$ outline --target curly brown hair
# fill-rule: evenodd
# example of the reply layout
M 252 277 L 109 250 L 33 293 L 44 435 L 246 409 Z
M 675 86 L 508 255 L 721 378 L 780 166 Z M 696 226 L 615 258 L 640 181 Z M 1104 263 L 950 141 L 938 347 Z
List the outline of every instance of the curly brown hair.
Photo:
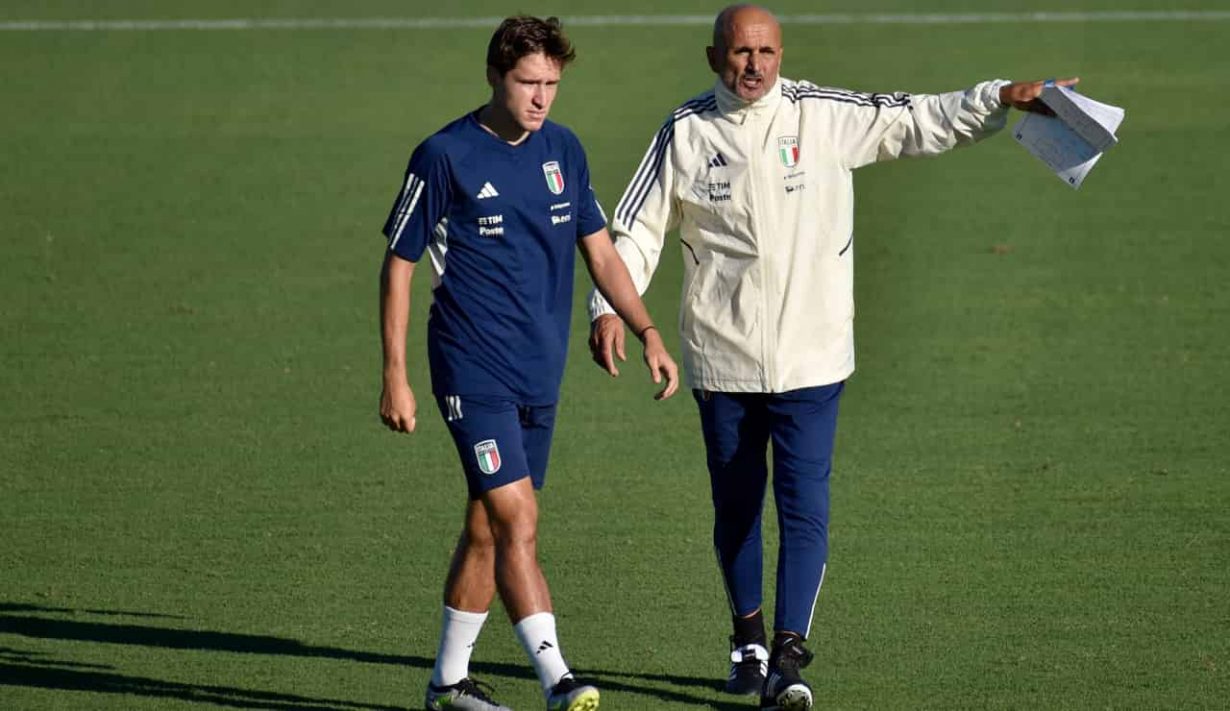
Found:
M 487 65 L 497 71 L 501 77 L 514 67 L 522 57 L 540 52 L 559 62 L 562 68 L 575 59 L 575 51 L 569 39 L 564 35 L 560 21 L 555 16 L 542 19 L 530 16 L 514 16 L 504 20 L 492 36 L 487 50 Z

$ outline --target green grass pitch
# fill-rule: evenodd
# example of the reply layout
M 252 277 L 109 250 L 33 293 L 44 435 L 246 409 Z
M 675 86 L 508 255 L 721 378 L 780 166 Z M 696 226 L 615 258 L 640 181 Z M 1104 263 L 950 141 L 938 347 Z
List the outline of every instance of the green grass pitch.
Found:
M 395 437 L 379 425 L 376 285 L 383 221 L 414 143 L 487 97 L 481 61 L 492 30 L 0 31 L 0 709 L 417 709 L 435 651 L 441 585 L 465 497 L 452 446 L 430 400 L 422 339 L 429 280 L 415 283 L 411 374 L 423 415 L 413 437 Z M 1219 709 L 1230 696 L 1230 187 L 1224 171 L 1230 146 L 1230 20 L 785 26 L 785 75 L 858 90 L 940 92 L 994 77 L 1030 79 L 1079 74 L 1086 94 L 1127 108 L 1120 141 L 1076 193 L 1005 136 L 938 159 L 871 166 L 857 175 L 857 372 L 847 388 L 838 434 L 829 575 L 816 612 L 810 677 L 823 709 Z M 588 363 L 580 291 L 549 484 L 542 495 L 541 556 L 551 583 L 566 657 L 603 687 L 603 709 L 751 708 L 753 702 L 720 695 L 729 623 L 711 548 L 707 480 L 694 405 L 686 394 L 660 404 L 636 361 L 614 382 Z M 576 130 L 589 150 L 596 190 L 611 209 L 666 112 L 710 84 L 701 26 L 574 26 L 580 59 L 567 73 L 552 117 Z M 110 2 L 12 0 L 0 7 L 0 20 L 277 17 L 489 17 L 507 14 L 713 14 L 719 2 L 492 2 Z M 478 646 L 473 670 L 515 708 L 540 708 L 539 688 L 498 607 Z M 808 3 L 777 2 L 779 13 L 1076 10 L 1067 3 L 954 0 Z M 672 246 L 646 299 L 659 321 L 671 324 L 678 304 L 679 254 Z M 1124 10 L 1119 0 L 1082 0 L 1079 10 Z M 1191 0 L 1183 10 L 1224 10 L 1215 0 Z M 1130 10 L 1174 10 L 1170 3 L 1142 0 Z

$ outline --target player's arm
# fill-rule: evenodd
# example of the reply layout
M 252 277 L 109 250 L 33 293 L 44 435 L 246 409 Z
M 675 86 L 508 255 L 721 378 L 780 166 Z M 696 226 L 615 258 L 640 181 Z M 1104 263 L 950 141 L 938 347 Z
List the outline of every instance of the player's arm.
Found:
M 658 329 L 654 325 L 643 303 L 624 263 L 614 246 L 606 229 L 602 229 L 581 239 L 578 244 L 596 288 L 618 315 L 633 331 L 644 344 L 644 357 L 654 383 L 661 383 L 664 378 L 667 383 L 654 399 L 668 398 L 676 392 L 678 385 L 678 368 L 666 349 Z M 608 372 L 615 376 L 619 374 L 613 362 L 609 362 Z
M 416 402 L 406 376 L 406 343 L 409 323 L 411 282 L 416 262 L 422 257 L 450 203 L 451 197 L 450 172 L 445 142 L 432 138 L 420 144 L 411 156 L 403 182 L 384 225 L 383 234 L 388 240 L 380 276 L 380 314 L 383 361 L 380 413 L 382 421 L 394 432 L 412 432 L 415 427 Z
M 383 384 L 380 402 L 380 416 L 385 425 L 395 432 L 413 432 L 416 424 L 416 401 L 408 381 L 406 369 L 406 346 L 409 321 L 411 284 L 415 263 L 407 260 L 388 249 L 385 254 L 380 280 L 380 304 L 383 363 Z

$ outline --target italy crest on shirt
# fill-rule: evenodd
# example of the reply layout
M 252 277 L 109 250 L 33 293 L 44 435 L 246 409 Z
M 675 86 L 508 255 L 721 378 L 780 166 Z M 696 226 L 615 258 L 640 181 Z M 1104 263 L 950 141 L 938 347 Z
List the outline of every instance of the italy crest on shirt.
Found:
M 799 158 L 799 142 L 796 136 L 778 137 L 778 147 L 779 157 L 785 168 L 792 168 L 797 165 Z
M 549 189 L 553 194 L 558 195 L 564 191 L 565 184 L 559 162 L 555 161 L 551 161 L 542 164 L 544 175 Z

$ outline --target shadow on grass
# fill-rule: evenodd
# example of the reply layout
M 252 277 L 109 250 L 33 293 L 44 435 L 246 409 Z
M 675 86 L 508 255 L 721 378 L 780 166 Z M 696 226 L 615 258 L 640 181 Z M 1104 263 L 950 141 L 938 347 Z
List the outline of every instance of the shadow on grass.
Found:
M 43 617 L 12 612 L 86 612 L 0 602 L 0 633 L 36 639 L 115 644 L 198 651 L 214 651 L 318 658 L 431 669 L 435 660 L 419 656 L 395 655 L 308 644 L 292 639 L 270 636 Z M 51 663 L 0 647 L 0 686 L 8 685 L 173 697 L 206 703 L 271 709 L 294 708 L 384 709 L 391 708 L 336 701 L 305 699 L 267 692 L 182 684 L 65 667 L 88 667 L 69 662 Z M 699 705 L 731 711 L 748 708 L 749 704 L 725 702 L 655 686 L 664 684 L 716 692 L 721 688 L 717 680 L 586 668 L 577 672 L 599 683 L 601 689 L 630 693 L 665 701 Z M 532 675 L 526 665 L 475 661 L 470 666 L 477 675 L 523 679 Z M 653 687 L 633 682 L 651 682 Z M 130 614 L 105 612 L 96 614 Z
M 114 668 L 109 665 L 62 661 L 49 661 L 47 653 L 26 651 L 0 647 L 0 663 L 9 662 L 31 665 L 41 665 L 81 669 L 109 670 Z
M 740 702 L 728 701 L 693 695 L 688 693 L 653 687 L 616 680 L 618 678 L 641 681 L 665 683 L 687 687 L 699 687 L 718 693 L 723 685 L 712 679 L 666 675 L 644 674 L 608 670 L 588 669 L 577 669 L 575 673 L 583 679 L 591 681 L 602 691 L 618 691 L 650 697 L 660 702 L 668 701 L 715 709 L 722 711 L 748 711 L 754 708 L 756 697 Z
M 121 674 L 61 667 L 57 662 L 42 662 L 38 665 L 16 664 L 0 661 L 0 686 L 20 686 L 40 689 L 133 695 L 156 698 L 172 698 L 186 701 L 249 709 L 336 711 L 403 711 L 402 707 L 394 707 L 309 697 L 220 686 L 184 684 Z
M 56 619 L 23 615 L 0 614 L 0 634 L 10 634 L 30 638 L 78 641 L 200 651 L 216 651 L 334 659 L 369 663 L 399 665 L 431 669 L 433 661 L 420 657 L 384 654 L 305 644 L 296 640 L 271 636 L 157 627 L 145 625 L 102 623 L 89 621 Z M 513 665 L 494 665 L 490 672 L 508 675 L 523 675 L 523 670 Z
M 177 619 L 185 619 L 180 616 L 156 613 L 115 610 L 89 609 L 77 609 L 45 606 L 23 603 L 12 603 L 0 602 L 0 613 L 19 612 L 36 612 L 69 613 L 75 614 L 80 613 L 104 616 L 124 616 L 144 618 Z

